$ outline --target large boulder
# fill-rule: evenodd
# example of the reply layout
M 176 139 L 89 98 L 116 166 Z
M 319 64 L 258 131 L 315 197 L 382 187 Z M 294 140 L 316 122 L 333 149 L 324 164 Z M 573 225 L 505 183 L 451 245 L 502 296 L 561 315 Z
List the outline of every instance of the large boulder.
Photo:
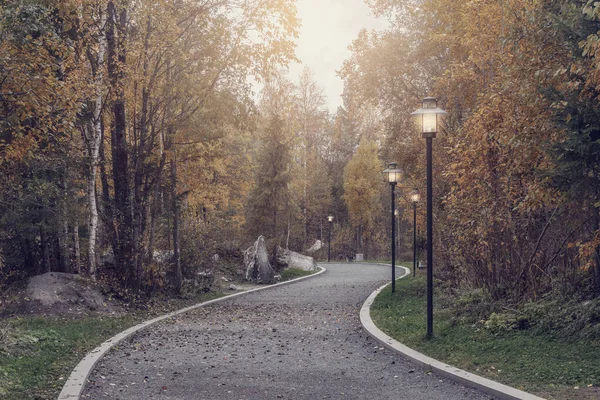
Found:
M 307 250 L 308 253 L 312 253 L 316 252 L 320 250 L 324 247 L 324 243 L 320 240 L 316 240 L 314 244 L 309 248 Z
M 20 314 L 81 316 L 103 314 L 121 314 L 124 310 L 118 303 L 105 297 L 95 282 L 85 279 L 79 275 L 57 272 L 50 272 L 30 278 L 26 287 L 22 289 L 14 287 L 14 291 L 10 297 L 0 298 L 0 315 Z
M 279 270 L 286 268 L 290 268 L 299 269 L 307 271 L 313 271 L 317 270 L 317 265 L 313 257 L 303 255 L 278 246 L 276 250 L 276 259 L 277 265 Z
M 245 250 L 243 254 L 244 256 L 245 276 L 247 280 L 259 283 L 274 283 L 275 272 L 269 262 L 268 254 L 265 242 L 263 236 L 259 236 L 254 245 Z

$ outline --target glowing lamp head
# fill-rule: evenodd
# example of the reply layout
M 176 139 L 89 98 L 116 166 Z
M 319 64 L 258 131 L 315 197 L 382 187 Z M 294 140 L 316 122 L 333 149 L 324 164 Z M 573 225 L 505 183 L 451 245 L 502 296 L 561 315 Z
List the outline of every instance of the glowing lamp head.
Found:
M 415 203 L 419 202 L 420 200 L 420 195 L 419 190 L 415 188 L 409 195 L 412 202 Z
M 391 184 L 395 184 L 399 182 L 401 178 L 402 173 L 401 169 L 397 168 L 397 163 L 390 163 L 387 169 L 383 171 L 384 176 L 386 181 Z
M 432 97 L 428 97 L 422 100 L 422 106 L 423 107 L 410 114 L 415 116 L 423 137 L 435 137 L 438 130 L 440 117 L 447 114 L 447 112 L 437 107 L 437 100 Z

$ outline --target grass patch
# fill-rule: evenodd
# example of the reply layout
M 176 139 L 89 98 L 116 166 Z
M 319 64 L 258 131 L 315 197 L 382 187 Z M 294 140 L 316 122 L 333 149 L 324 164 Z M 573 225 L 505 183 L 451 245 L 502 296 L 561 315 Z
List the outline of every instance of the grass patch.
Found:
M 313 274 L 319 271 L 318 269 L 314 271 L 308 271 L 300 269 L 294 268 L 287 268 L 282 271 L 280 275 L 281 275 L 282 281 L 286 281 L 301 277 L 308 276 Z
M 456 318 L 450 310 L 434 302 L 434 339 L 425 340 L 426 322 L 426 285 L 423 277 L 401 279 L 396 285 L 396 293 L 392 295 L 390 286 L 386 288 L 377 297 L 371 309 L 371 316 L 378 327 L 396 340 L 429 356 L 465 370 L 550 399 L 599 398 L 597 388 L 600 384 L 600 344 L 592 341 L 578 341 L 566 342 L 525 330 L 493 332 L 481 324 L 472 324 Z
M 174 299 L 158 303 L 144 311 L 134 311 L 124 316 L 118 317 L 102 316 L 73 319 L 58 317 L 31 317 L 0 319 L 0 399 L 13 400 L 38 399 L 56 399 L 66 380 L 73 369 L 86 354 L 103 342 L 118 333 L 147 319 L 203 301 L 222 296 L 222 293 L 211 292 L 182 299 Z
M 13 399 L 51 399 L 56 398 L 72 369 L 86 353 L 107 339 L 137 322 L 135 318 L 129 316 L 118 318 L 89 318 L 78 320 L 68 320 L 56 318 L 31 317 L 3 320 L 0 334 L 2 341 L 0 348 L 0 398 Z

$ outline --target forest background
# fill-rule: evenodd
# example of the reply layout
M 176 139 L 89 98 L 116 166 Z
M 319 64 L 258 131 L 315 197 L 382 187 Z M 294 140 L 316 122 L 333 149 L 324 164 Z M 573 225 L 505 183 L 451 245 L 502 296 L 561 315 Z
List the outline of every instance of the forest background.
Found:
M 555 297 L 581 303 L 600 296 L 600 65 L 598 61 L 600 4 L 591 1 L 495 0 L 366 0 L 375 13 L 391 20 L 388 31 L 362 31 L 351 46 L 352 55 L 338 70 L 344 81 L 343 105 L 333 112 L 327 110 L 324 95 L 308 69 L 294 82 L 281 71 L 293 58 L 298 25 L 294 1 L 282 0 L 67 0 L 3 0 L 0 9 L 0 287 L 49 271 L 76 272 L 92 276 L 127 297 L 130 293 L 182 292 L 196 273 L 213 268 L 213 254 L 234 259 L 261 234 L 274 244 L 300 252 L 328 236 L 327 214 L 333 215 L 332 258 L 345 258 L 361 252 L 369 259 L 389 258 L 390 215 L 389 188 L 380 174 L 389 162 L 397 161 L 406 174 L 398 187 L 401 252 L 410 259 L 412 207 L 406 194 L 425 185 L 425 145 L 409 116 L 427 95 L 434 95 L 449 114 L 434 146 L 434 269 L 439 283 L 455 293 L 513 305 Z M 600 311 L 587 313 L 582 326 L 600 321 Z M 252 94 L 252 79 L 264 85 L 258 97 Z M 424 207 L 418 206 L 417 226 L 424 226 Z

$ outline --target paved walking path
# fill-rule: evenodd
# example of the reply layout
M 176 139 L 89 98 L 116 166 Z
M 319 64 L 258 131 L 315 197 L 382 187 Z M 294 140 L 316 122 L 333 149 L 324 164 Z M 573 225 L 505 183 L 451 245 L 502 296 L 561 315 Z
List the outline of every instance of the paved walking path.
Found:
M 307 399 L 411 399 L 470 400 L 491 399 L 487 395 L 427 373 L 391 351 L 380 346 L 363 331 L 359 319 L 359 308 L 371 292 L 390 278 L 390 267 L 361 264 L 327 264 L 327 272 L 317 277 L 289 285 L 249 294 L 198 309 L 164 321 L 138 333 L 123 342 L 101 359 L 90 375 L 83 397 L 93 399 L 208 399 L 212 400 Z

